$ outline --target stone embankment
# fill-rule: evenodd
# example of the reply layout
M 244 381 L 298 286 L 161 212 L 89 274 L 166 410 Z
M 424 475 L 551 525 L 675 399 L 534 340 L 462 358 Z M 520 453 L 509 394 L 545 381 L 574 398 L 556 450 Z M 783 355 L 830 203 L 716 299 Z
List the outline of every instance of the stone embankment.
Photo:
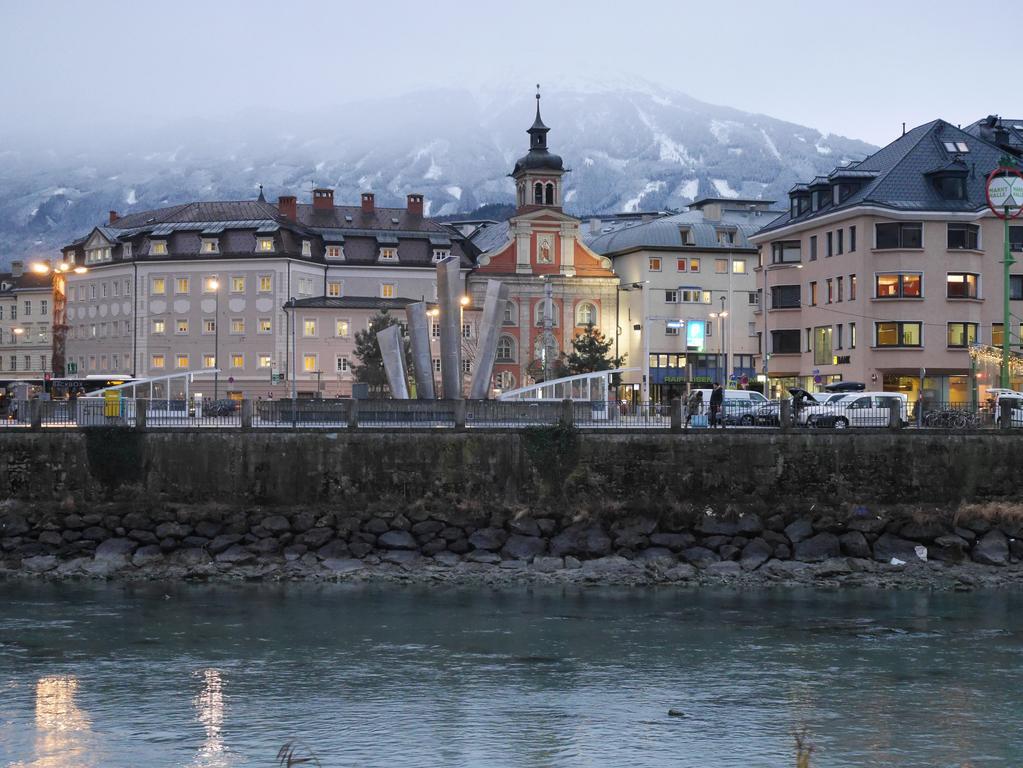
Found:
M 708 508 L 657 515 L 580 515 L 536 514 L 523 507 L 485 511 L 470 504 L 440 514 L 427 503 L 413 503 L 402 509 L 335 512 L 323 509 L 256 508 L 244 511 L 229 506 L 158 504 L 146 509 L 122 503 L 96 504 L 80 511 L 74 503 L 43 505 L 8 500 L 0 511 L 0 574 L 63 578 L 292 580 L 319 579 L 482 582 L 487 583 L 572 581 L 635 584 L 678 583 L 840 583 L 869 586 L 920 586 L 961 589 L 1023 581 L 1023 515 L 1017 507 L 995 504 L 962 505 L 956 510 L 851 507 L 841 511 L 792 510 L 766 515 Z

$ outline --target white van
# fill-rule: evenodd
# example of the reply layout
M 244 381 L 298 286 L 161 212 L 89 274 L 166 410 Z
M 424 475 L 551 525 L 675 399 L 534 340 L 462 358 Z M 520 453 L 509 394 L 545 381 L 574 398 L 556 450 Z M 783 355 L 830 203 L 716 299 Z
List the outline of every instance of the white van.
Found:
M 761 393 L 750 390 L 724 390 L 723 409 L 724 424 L 729 425 L 752 426 L 756 423 L 756 413 L 763 406 L 769 403 L 768 399 Z M 712 389 L 697 389 L 690 392 L 698 391 L 702 393 L 703 401 L 703 407 L 701 413 L 709 415 L 709 406 Z
M 908 397 L 905 393 L 891 392 L 856 392 L 822 405 L 816 405 L 803 408 L 798 415 L 799 423 L 806 426 L 842 429 L 849 427 L 871 427 L 880 428 L 887 427 L 889 423 L 889 409 L 898 404 L 903 425 L 908 424 Z

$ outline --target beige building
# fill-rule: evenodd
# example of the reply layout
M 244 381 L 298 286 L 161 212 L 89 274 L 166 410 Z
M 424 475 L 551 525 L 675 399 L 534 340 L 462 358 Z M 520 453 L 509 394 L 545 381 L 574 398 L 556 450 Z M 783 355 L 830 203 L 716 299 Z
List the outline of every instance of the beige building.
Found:
M 42 381 L 46 375 L 51 374 L 53 306 L 51 277 L 34 272 L 22 261 L 13 261 L 11 273 L 0 273 L 0 381 L 23 380 Z
M 591 221 L 587 244 L 595 251 L 611 259 L 621 282 L 611 327 L 617 325 L 619 354 L 627 355 L 625 365 L 642 369 L 624 376 L 622 397 L 642 398 L 643 379 L 649 372 L 650 400 L 662 403 L 682 394 L 691 386 L 706 387 L 714 382 L 755 385 L 759 337 L 755 322 L 760 298 L 754 273 L 758 251 L 749 238 L 777 213 L 770 211 L 771 200 L 707 199 L 694 202 L 686 213 L 642 219 L 633 217 L 609 222 Z
M 262 200 L 237 202 L 194 203 L 120 217 L 112 212 L 109 223 L 64 249 L 64 259 L 87 268 L 87 274 L 68 274 L 66 359 L 77 364 L 78 375 L 117 374 L 144 378 L 218 367 L 218 396 L 284 396 L 290 393 L 292 373 L 302 394 L 329 396 L 351 393 L 350 376 L 340 367 L 351 339 L 337 334 L 345 327 L 336 320 L 317 322 L 316 339 L 335 346 L 337 352 L 319 352 L 311 370 L 303 360 L 293 371 L 292 337 L 302 337 L 312 316 L 287 309 L 292 298 L 299 306 L 311 299 L 431 300 L 436 297 L 435 262 L 451 254 L 461 258 L 463 277 L 471 267 L 474 250 L 461 236 L 424 217 L 422 195 L 409 195 L 407 208 L 377 208 L 372 192 L 363 194 L 360 206 L 334 206 L 332 189 L 317 189 L 310 205 L 299 205 L 295 197 L 281 196 L 276 206 Z M 213 395 L 214 379 L 206 376 L 192 388 Z M 183 381 L 169 394 L 183 396 Z M 350 317 L 349 335 L 361 319 Z
M 756 279 L 767 296 L 766 311 L 758 314 L 758 330 L 767 340 L 768 358 L 757 361 L 768 372 L 775 395 L 791 385 L 812 389 L 837 380 L 864 382 L 870 389 L 906 392 L 913 401 L 922 389 L 937 401 L 967 402 L 994 383 L 995 370 L 983 364 L 971 375 L 971 344 L 1001 345 L 1004 284 L 1002 274 L 1003 224 L 989 212 L 985 200 L 985 176 L 997 166 L 1006 149 L 938 119 L 914 129 L 871 156 L 790 191 L 790 210 L 752 238 L 762 251 Z M 1023 317 L 1023 265 L 1014 266 L 1010 284 L 1014 318 Z M 1012 227 L 1013 250 L 1023 249 L 1023 227 Z M 1018 348 L 1021 330 L 1015 318 L 1010 329 L 1012 344 Z

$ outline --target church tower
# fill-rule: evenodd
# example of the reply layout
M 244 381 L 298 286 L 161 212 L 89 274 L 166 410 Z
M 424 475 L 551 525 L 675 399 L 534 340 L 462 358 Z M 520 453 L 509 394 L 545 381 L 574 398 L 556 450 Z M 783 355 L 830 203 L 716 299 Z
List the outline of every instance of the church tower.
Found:
M 536 97 L 537 103 L 534 123 L 527 131 L 530 137 L 530 150 L 516 162 L 511 177 L 515 180 L 518 214 L 544 208 L 552 208 L 560 211 L 562 206 L 562 176 L 568 170 L 564 168 L 562 158 L 547 149 L 547 135 L 550 129 L 543 123 L 540 113 L 540 93 L 538 84 Z

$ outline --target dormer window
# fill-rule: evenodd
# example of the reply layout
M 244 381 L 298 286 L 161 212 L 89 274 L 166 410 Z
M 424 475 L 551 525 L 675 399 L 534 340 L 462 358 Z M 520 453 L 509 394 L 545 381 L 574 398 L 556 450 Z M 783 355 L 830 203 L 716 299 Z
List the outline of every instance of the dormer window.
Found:
M 394 261 L 397 257 L 397 249 L 392 247 L 380 247 L 379 259 L 382 261 Z
M 167 255 L 168 251 L 166 240 L 151 240 L 150 251 L 151 255 Z
M 274 239 L 271 237 L 257 237 L 256 248 L 257 252 L 270 253 L 275 251 L 274 243 Z
M 944 141 L 943 144 L 945 151 L 952 153 L 969 153 L 969 148 L 966 142 L 962 141 Z
M 337 245 L 328 245 L 325 250 L 327 260 L 344 260 L 344 255 L 343 246 Z
M 966 200 L 966 180 L 965 176 L 955 175 L 943 175 L 935 178 L 935 185 L 940 195 L 947 200 Z
M 432 262 L 437 263 L 446 258 L 451 256 L 451 252 L 450 249 L 433 249 L 432 256 Z
M 692 230 L 688 227 L 680 227 L 679 232 L 682 246 L 690 246 L 694 245 Z
M 308 240 L 302 240 L 302 249 L 301 253 L 303 257 L 307 258 L 311 258 L 311 242 Z
M 219 253 L 219 241 L 215 238 L 203 238 L 201 242 L 200 252 L 203 254 L 215 254 Z
M 727 229 L 717 229 L 717 241 L 719 245 L 730 245 L 735 243 L 735 230 Z
M 122 247 L 122 258 L 126 259 L 130 259 L 132 256 L 132 243 L 125 243 Z
M 111 247 L 102 247 L 100 248 L 94 248 L 86 251 L 86 263 L 91 264 L 112 261 L 112 251 Z

